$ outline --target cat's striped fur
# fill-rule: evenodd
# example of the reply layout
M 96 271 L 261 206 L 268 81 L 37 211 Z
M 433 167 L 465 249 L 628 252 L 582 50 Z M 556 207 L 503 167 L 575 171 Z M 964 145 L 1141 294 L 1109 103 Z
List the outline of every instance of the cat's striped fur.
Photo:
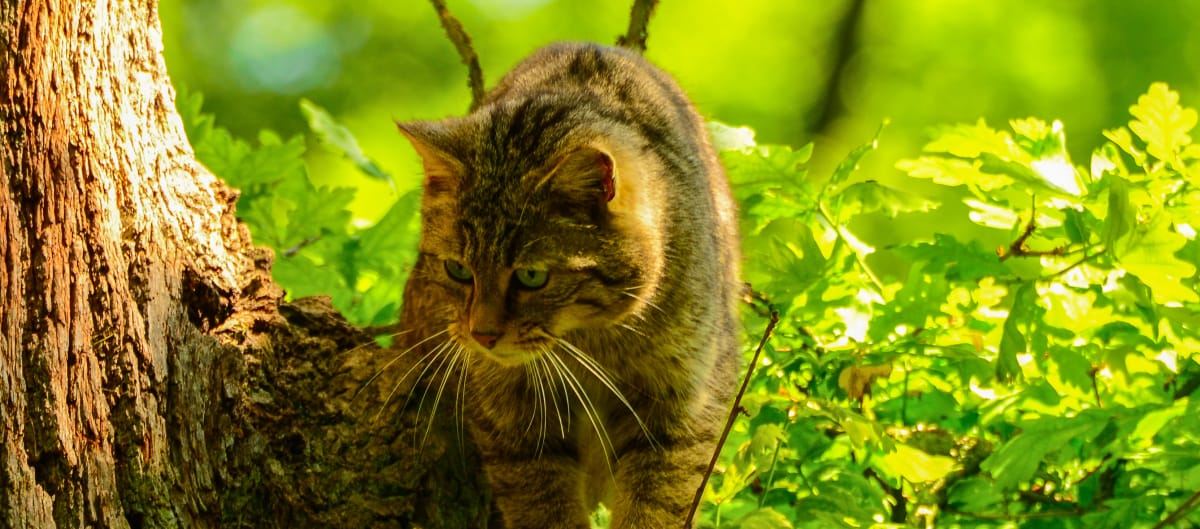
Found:
M 461 118 L 399 124 L 422 157 L 425 169 L 420 255 L 405 291 L 402 325 L 419 331 L 407 343 L 421 342 L 429 374 L 466 376 L 448 389 L 434 376 L 429 390 L 460 393 L 459 408 L 480 451 L 492 492 L 507 528 L 588 528 L 587 514 L 601 499 L 610 506 L 617 529 L 681 527 L 727 414 L 740 366 L 736 304 L 740 291 L 735 204 L 700 117 L 673 80 L 633 52 L 591 44 L 556 44 L 537 51 L 501 80 L 475 112 Z

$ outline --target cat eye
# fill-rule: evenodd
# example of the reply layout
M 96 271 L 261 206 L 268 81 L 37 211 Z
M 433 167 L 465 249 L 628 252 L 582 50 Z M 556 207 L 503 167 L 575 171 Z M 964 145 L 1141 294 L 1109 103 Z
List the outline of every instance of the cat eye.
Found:
M 519 285 L 527 289 L 537 289 L 543 287 L 548 281 L 548 271 L 543 270 L 519 269 L 514 272 L 514 277 Z
M 473 272 L 464 265 L 456 261 L 447 259 L 444 262 L 445 269 L 448 275 L 453 279 L 459 282 L 466 283 L 471 283 L 473 279 Z

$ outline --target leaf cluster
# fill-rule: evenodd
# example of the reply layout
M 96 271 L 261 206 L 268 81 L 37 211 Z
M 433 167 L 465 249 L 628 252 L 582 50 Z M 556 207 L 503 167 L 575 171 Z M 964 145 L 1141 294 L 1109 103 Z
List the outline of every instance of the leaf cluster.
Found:
M 877 249 L 854 235 L 853 222 L 867 215 L 914 216 L 938 206 L 931 200 L 854 175 L 857 162 L 874 148 L 878 139 L 851 152 L 829 178 L 812 179 L 803 168 L 812 148 L 754 145 L 751 131 L 712 125 L 741 207 L 747 273 L 754 312 L 780 311 L 781 320 L 743 403 L 746 417 L 735 425 L 707 494 L 702 527 L 727 528 L 862 527 L 1164 527 L 1166 523 L 1200 522 L 1195 509 L 1200 488 L 1200 341 L 1196 269 L 1200 256 L 1194 225 L 1200 222 L 1200 150 L 1190 138 L 1197 118 L 1165 84 L 1153 84 L 1132 108 L 1129 126 L 1110 130 L 1085 167 L 1070 160 L 1062 123 L 1023 118 L 999 130 L 981 122 L 940 128 L 919 157 L 896 164 L 908 177 L 958 189 L 968 210 L 966 221 L 1004 232 L 1010 243 L 993 250 L 933 229 L 903 236 L 909 243 Z M 870 267 L 873 253 L 889 253 L 909 264 L 906 278 L 880 278 Z M 747 316 L 749 345 L 762 320 Z
M 402 288 L 415 256 L 419 221 L 419 189 L 398 193 L 396 201 L 377 222 L 364 226 L 354 220 L 349 207 L 356 190 L 350 187 L 315 186 L 309 176 L 304 157 L 308 147 L 302 136 L 284 140 L 271 131 L 260 131 L 256 144 L 234 137 L 203 112 L 201 95 L 181 96 L 177 105 L 198 161 L 241 193 L 237 205 L 237 217 L 249 227 L 254 241 L 274 250 L 273 278 L 294 298 L 315 295 L 329 295 L 333 303 L 352 323 L 377 327 L 397 320 Z M 363 153 L 351 132 L 336 122 L 326 111 L 308 100 L 301 100 L 301 108 L 313 132 L 326 147 L 340 153 L 368 176 L 391 182 L 391 177 Z

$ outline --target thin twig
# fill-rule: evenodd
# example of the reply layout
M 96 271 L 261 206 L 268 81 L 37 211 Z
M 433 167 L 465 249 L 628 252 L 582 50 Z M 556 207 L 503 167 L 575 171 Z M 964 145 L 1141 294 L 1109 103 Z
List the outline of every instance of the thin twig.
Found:
M 648 36 L 647 28 L 649 20 L 658 4 L 658 0 L 635 0 L 631 10 L 629 25 L 626 34 L 618 37 L 616 45 L 633 50 L 639 53 L 644 53 L 647 48 L 646 43 Z
M 445 30 L 448 37 L 455 46 L 463 62 L 468 68 L 468 84 L 472 94 L 472 101 L 469 110 L 475 110 L 484 99 L 484 82 L 481 68 L 470 38 L 460 23 L 450 12 L 443 0 L 430 0 L 438 15 L 441 24 Z
M 770 319 L 757 347 L 737 395 L 732 405 L 730 413 L 721 436 L 715 448 L 709 465 L 697 490 L 687 518 L 684 525 L 684 529 L 691 528 L 697 510 L 709 478 L 717 462 L 728 435 L 738 415 L 742 410 L 740 403 L 751 379 L 755 368 L 759 361 L 761 352 L 772 333 L 779 320 L 779 311 L 772 311 Z
M 1181 505 L 1166 518 L 1155 525 L 1153 529 L 1162 529 L 1181 520 L 1199 505 L 1200 507 L 1200 491 L 1198 491 Z
M 1034 197 L 1031 207 L 1030 217 L 1029 221 L 1018 238 L 1006 248 L 1001 247 L 997 249 L 998 256 L 1000 261 L 1004 261 L 1011 257 L 1025 257 L 1064 256 L 1074 252 L 1068 251 L 1069 244 L 1056 247 L 1050 250 L 1031 250 L 1028 245 L 1028 240 L 1034 233 L 1038 227 L 1036 223 L 1036 197 Z
M 283 251 L 282 253 L 284 257 L 291 257 L 293 256 L 305 247 L 314 243 L 321 239 L 321 235 L 316 235 L 305 239 L 296 245 Z

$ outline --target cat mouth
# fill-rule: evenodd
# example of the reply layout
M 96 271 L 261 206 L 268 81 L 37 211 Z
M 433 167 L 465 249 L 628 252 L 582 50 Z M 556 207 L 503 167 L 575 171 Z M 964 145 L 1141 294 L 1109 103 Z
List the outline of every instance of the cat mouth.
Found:
M 500 341 L 491 348 L 485 347 L 478 342 L 470 338 L 460 338 L 459 342 L 465 344 L 470 351 L 483 356 L 505 367 L 516 367 L 535 360 L 544 354 L 553 342 L 548 338 L 537 336 L 530 336 L 511 342 Z

